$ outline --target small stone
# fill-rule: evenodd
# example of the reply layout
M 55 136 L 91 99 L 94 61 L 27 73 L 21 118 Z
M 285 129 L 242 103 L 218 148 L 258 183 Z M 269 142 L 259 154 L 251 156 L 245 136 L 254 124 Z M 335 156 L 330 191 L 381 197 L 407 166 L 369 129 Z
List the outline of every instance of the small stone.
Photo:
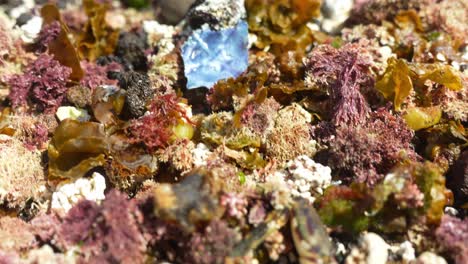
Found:
M 446 59 L 445 56 L 441 53 L 437 53 L 436 58 L 438 60 L 443 62 L 447 60 Z
M 328 167 L 321 164 L 317 163 L 304 154 L 286 163 L 288 173 L 290 178 L 287 182 L 290 187 L 294 196 L 299 196 L 306 199 L 311 203 L 314 203 L 316 194 L 322 194 L 324 189 L 326 189 L 331 183 L 331 169 Z
M 148 44 L 151 48 L 156 47 L 158 50 L 157 56 L 163 56 L 169 54 L 175 47 L 173 42 L 173 38 L 176 33 L 176 27 L 162 24 L 154 20 L 147 20 L 143 22 L 143 30 L 146 31 Z
M 160 6 L 162 11 L 163 10 L 165 11 L 160 13 L 161 16 L 164 21 L 171 24 L 175 24 L 179 22 L 185 15 L 190 7 L 195 1 L 195 0 L 155 0 L 156 5 Z
M 27 13 L 22 13 L 16 20 L 16 24 L 21 27 L 21 26 L 25 25 L 28 21 L 32 19 L 33 15 L 31 13 L 25 12 Z
M 444 208 L 444 213 L 451 216 L 455 217 L 459 214 L 458 210 L 452 207 L 451 207 L 448 206 Z
M 9 16 L 14 19 L 16 19 L 22 14 L 29 11 L 35 7 L 36 3 L 34 0 L 22 0 L 20 1 L 10 1 L 2 2 L 2 8 L 6 6 L 6 10 L 9 10 Z
M 216 31 L 211 30 L 205 27 L 194 31 L 182 47 L 182 56 L 184 64 L 184 72 L 187 79 L 187 88 L 190 89 L 201 87 L 211 88 L 218 80 L 239 76 L 248 67 L 248 24 L 244 21 L 242 21 L 234 27 Z
M 193 162 L 194 166 L 197 167 L 206 166 L 209 157 L 212 153 L 205 144 L 201 143 L 198 143 L 194 149 L 192 150 Z
M 128 115 L 132 117 L 139 117 L 143 115 L 146 111 L 146 105 L 149 100 L 151 100 L 154 93 L 153 89 L 152 89 L 150 80 L 147 75 L 136 72 L 131 71 L 123 75 L 123 76 L 119 81 L 120 86 L 125 89 L 127 93 L 124 108 L 124 115 Z
M 66 93 L 67 99 L 68 101 L 78 107 L 83 108 L 84 108 L 92 103 L 91 102 L 92 97 L 91 90 L 87 87 L 83 87 L 85 86 L 77 85 L 79 86 L 74 86 L 69 88 Z

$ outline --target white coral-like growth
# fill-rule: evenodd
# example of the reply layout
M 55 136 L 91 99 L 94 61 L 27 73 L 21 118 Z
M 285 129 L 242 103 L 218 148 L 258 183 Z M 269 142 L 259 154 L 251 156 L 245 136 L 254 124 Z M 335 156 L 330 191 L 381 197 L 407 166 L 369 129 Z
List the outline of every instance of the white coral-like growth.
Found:
M 194 149 L 192 151 L 193 159 L 193 163 L 195 166 L 196 167 L 206 166 L 208 158 L 212 153 L 205 144 L 201 143 L 198 143 Z
M 70 182 L 70 181 L 62 183 L 58 185 L 56 191 L 53 193 L 51 207 L 59 211 L 68 212 L 75 204 L 84 199 L 99 202 L 105 199 L 104 192 L 106 188 L 105 179 L 100 173 L 94 172 L 91 178 L 80 178 L 74 181 Z
M 289 185 L 286 181 L 287 176 L 285 171 L 279 170 L 271 174 L 266 177 L 266 180 L 262 187 L 266 193 L 271 193 L 271 198 L 270 202 L 276 210 L 282 210 L 289 207 L 293 202 L 291 193 L 291 189 Z M 254 188 L 254 183 L 250 188 Z
M 289 176 L 287 182 L 292 189 L 291 192 L 293 196 L 305 198 L 312 204 L 315 200 L 315 196 L 323 194 L 323 190 L 331 184 L 331 169 L 328 167 L 314 161 L 307 156 L 302 155 L 287 163 L 287 171 L 289 172 Z
M 301 155 L 292 160 L 288 161 L 285 169 L 277 170 L 268 174 L 262 187 L 265 192 L 271 194 L 271 203 L 275 209 L 280 210 L 290 206 L 294 202 L 294 198 L 301 198 L 306 199 L 309 203 L 313 203 L 317 196 L 321 195 L 326 188 L 331 185 L 331 169 L 328 167 L 317 163 L 305 155 Z
M 159 47 L 158 54 L 162 54 L 165 55 L 171 52 L 175 47 L 173 40 L 173 36 L 177 33 L 177 29 L 173 26 L 161 24 L 154 20 L 143 21 L 143 27 L 144 31 L 148 34 L 148 44 L 152 47 Z
M 31 250 L 28 253 L 26 261 L 21 263 L 56 263 L 73 264 L 78 262 L 76 260 L 77 256 L 77 250 L 75 249 L 69 250 L 63 253 L 57 253 L 48 245 L 43 245 L 42 247 Z

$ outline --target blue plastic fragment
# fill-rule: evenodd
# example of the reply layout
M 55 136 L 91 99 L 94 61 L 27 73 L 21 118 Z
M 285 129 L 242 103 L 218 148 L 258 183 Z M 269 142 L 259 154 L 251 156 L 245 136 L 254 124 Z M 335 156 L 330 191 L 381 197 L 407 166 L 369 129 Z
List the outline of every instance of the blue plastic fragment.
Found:
M 216 31 L 208 29 L 203 29 L 195 30 L 182 47 L 182 56 L 184 64 L 184 70 L 187 81 L 187 88 L 190 89 L 201 87 L 205 87 L 210 88 L 219 80 L 238 76 L 245 71 L 248 65 L 248 25 L 245 21 L 241 21 L 234 27 Z

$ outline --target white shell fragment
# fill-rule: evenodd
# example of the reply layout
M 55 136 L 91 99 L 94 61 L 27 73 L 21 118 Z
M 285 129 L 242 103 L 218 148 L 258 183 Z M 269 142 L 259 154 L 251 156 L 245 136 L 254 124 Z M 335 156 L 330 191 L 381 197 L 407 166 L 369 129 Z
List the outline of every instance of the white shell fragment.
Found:
M 62 121 L 68 118 L 75 120 L 82 121 L 87 121 L 90 119 L 90 115 L 88 114 L 86 110 L 78 108 L 71 106 L 62 106 L 57 109 L 56 115 L 59 120 Z
M 43 20 L 42 18 L 38 16 L 34 16 L 25 24 L 20 27 L 21 31 L 22 31 L 21 38 L 25 43 L 33 43 L 38 36 L 39 33 L 42 27 Z

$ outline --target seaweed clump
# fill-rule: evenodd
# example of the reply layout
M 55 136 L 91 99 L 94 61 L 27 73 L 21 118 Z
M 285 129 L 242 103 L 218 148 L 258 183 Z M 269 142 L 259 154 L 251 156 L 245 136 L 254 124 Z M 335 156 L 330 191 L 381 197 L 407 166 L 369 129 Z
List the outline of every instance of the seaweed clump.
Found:
M 325 192 L 323 197 L 318 200 L 319 213 L 326 224 L 346 232 L 357 233 L 369 229 L 376 229 L 388 233 L 400 233 L 405 232 L 411 224 L 423 222 L 438 226 L 444 213 L 444 207 L 451 204 L 452 200 L 451 192 L 445 188 L 445 179 L 440 172 L 440 168 L 435 164 L 427 162 L 425 163 L 410 163 L 398 166 L 390 173 L 386 175 L 384 180 L 371 189 L 362 184 L 354 183 L 349 186 L 331 186 Z
M 371 73 L 372 61 L 372 56 L 365 51 L 363 44 L 358 43 L 356 44 L 347 44 L 339 49 L 334 48 L 330 45 L 321 45 L 313 49 L 311 53 L 305 61 L 306 73 L 306 85 L 311 86 L 317 86 L 321 89 L 325 89 L 326 93 L 330 95 L 331 106 L 328 112 L 330 113 L 332 122 L 336 125 L 345 124 L 357 124 L 365 121 L 370 110 L 370 108 L 361 91 L 373 86 L 373 77 Z
M 41 30 L 37 39 L 36 40 L 36 45 L 38 46 L 38 50 L 43 51 L 47 49 L 48 44 L 58 38 L 59 35 L 62 29 L 59 21 L 54 21 L 50 23 L 45 25 L 44 26 Z
M 336 127 L 333 138 L 322 139 L 322 143 L 330 147 L 320 155 L 323 159 L 327 158 L 327 163 L 334 171 L 335 175 L 343 179 L 348 178 L 349 182 L 355 181 L 368 184 L 370 186 L 378 182 L 396 165 L 407 160 L 418 160 L 419 158 L 411 144 L 414 134 L 406 125 L 402 117 L 394 116 L 387 110 L 383 109 L 379 109 L 371 114 L 368 123 L 356 126 L 346 125 Z M 316 130 L 327 130 L 323 127 Z
M 13 107 L 27 106 L 28 104 L 32 104 L 34 110 L 39 111 L 53 112 L 61 105 L 65 98 L 65 93 L 67 90 L 66 83 L 71 73 L 71 69 L 62 65 L 51 56 L 46 54 L 42 54 L 32 63 L 28 65 L 23 74 L 16 74 L 10 77 L 8 82 L 11 87 L 11 91 L 9 97 L 12 103 Z
M 270 157 L 275 159 L 282 163 L 301 155 L 314 156 L 317 150 L 316 142 L 311 136 L 309 123 L 312 121 L 312 116 L 307 111 L 297 104 L 294 104 L 280 110 L 275 120 L 275 124 L 267 139 L 266 154 Z
M 25 207 L 29 199 L 38 201 L 42 201 L 42 196 L 46 194 L 46 189 L 45 185 L 46 181 L 44 170 L 43 171 L 40 152 L 36 150 L 32 151 L 28 150 L 18 139 L 12 138 L 12 139 L 0 142 L 0 204 L 5 205 L 9 208 L 18 209 Z
M 84 176 L 86 172 L 94 167 L 104 165 L 105 161 L 105 156 L 109 151 L 109 144 L 107 140 L 104 128 L 101 124 L 93 122 L 81 122 L 70 119 L 65 119 L 55 131 L 48 148 L 49 166 L 49 179 L 69 178 L 74 179 Z
M 82 261 L 105 262 L 117 261 L 122 263 L 143 262 L 145 258 L 146 241 L 143 235 L 140 231 L 138 225 L 141 220 L 141 216 L 136 208 L 135 202 L 129 200 L 122 194 L 112 190 L 100 206 L 91 201 L 85 200 L 79 203 L 69 211 L 68 215 L 64 218 L 57 231 L 58 240 L 62 242 L 65 247 L 71 247 L 77 243 L 81 243 L 80 252 L 78 258 Z
M 136 143 L 141 142 L 151 151 L 168 146 L 170 142 L 178 138 L 186 138 L 190 139 L 193 135 L 193 130 L 187 109 L 177 96 L 173 94 L 169 94 L 156 97 L 151 102 L 149 108 L 149 113 L 133 121 L 128 131 L 133 135 L 133 141 Z
M 44 21 L 44 24 L 42 30 L 43 35 L 39 35 L 38 43 L 43 48 L 47 47 L 47 52 L 53 55 L 55 59 L 65 66 L 70 68 L 72 71 L 69 78 L 77 82 L 83 77 L 84 73 L 80 65 L 79 55 L 73 43 L 68 34 L 70 33 L 65 23 L 64 23 L 59 10 L 54 4 L 45 4 L 41 9 L 41 15 Z
M 186 257 L 188 262 L 195 263 L 225 263 L 225 259 L 232 250 L 236 242 L 236 234 L 234 230 L 228 227 L 227 223 L 223 221 L 212 221 L 205 229 L 203 233 L 195 233 L 189 241 L 190 249 Z
M 91 61 L 95 61 L 99 57 L 103 55 L 108 55 L 113 53 L 118 41 L 119 35 L 119 31 L 112 28 L 106 21 L 106 13 L 109 8 L 109 5 L 105 3 L 98 3 L 93 0 L 85 0 L 83 3 L 84 9 L 88 17 L 88 21 L 84 27 L 83 32 L 77 42 L 77 49 L 79 54 L 83 57 Z
M 118 63 L 111 63 L 107 65 L 103 66 L 95 63 L 94 62 L 82 61 L 80 66 L 84 69 L 85 73 L 84 77 L 80 81 L 80 85 L 92 91 L 93 90 L 102 85 L 111 85 L 116 84 L 117 80 L 111 80 L 108 75 L 108 72 L 115 71 L 119 71 L 121 67 Z
M 440 241 L 442 248 L 451 258 L 456 263 L 464 263 L 468 261 L 468 248 L 466 242 L 468 239 L 468 219 L 463 220 L 449 215 L 444 215 L 441 222 L 440 226 L 436 229 L 436 238 Z
M 320 1 L 312 0 L 301 1 L 297 0 L 272 1 L 268 0 L 247 0 L 245 4 L 246 6 L 250 31 L 255 33 L 258 39 L 254 44 L 261 49 L 271 45 L 273 50 L 285 51 L 288 50 L 304 50 L 311 44 L 313 39 L 311 31 L 306 25 L 313 18 L 319 14 L 320 6 Z

